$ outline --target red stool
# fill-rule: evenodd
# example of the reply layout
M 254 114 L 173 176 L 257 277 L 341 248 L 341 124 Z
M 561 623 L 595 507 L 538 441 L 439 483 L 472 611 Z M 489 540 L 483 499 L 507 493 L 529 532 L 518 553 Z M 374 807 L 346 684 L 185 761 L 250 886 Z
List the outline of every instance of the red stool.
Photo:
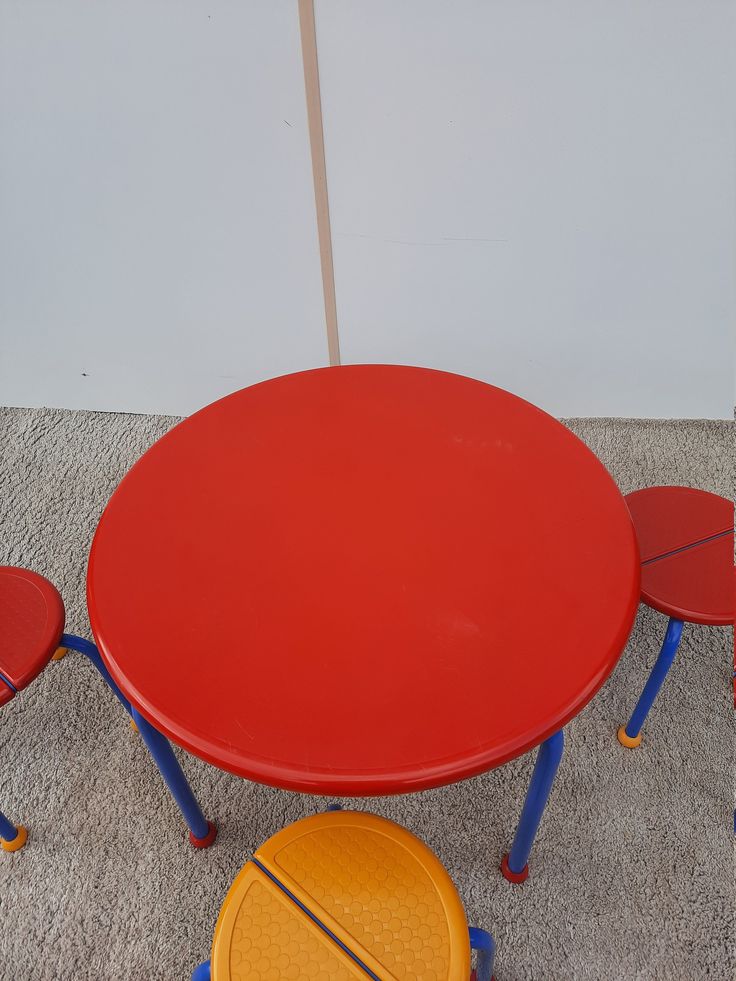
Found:
M 70 649 L 85 655 L 94 665 L 132 719 L 137 720 L 145 743 L 188 823 L 190 841 L 195 848 L 206 848 L 214 842 L 217 832 L 216 826 L 205 819 L 168 740 L 143 719 L 124 697 L 112 678 L 95 644 L 74 634 L 63 633 L 65 614 L 62 598 L 54 586 L 39 574 L 20 568 L 0 566 L 0 628 L 3 646 L 0 650 L 0 706 L 8 701 L 34 679 L 51 659 L 59 659 Z M 22 847 L 27 838 L 27 830 L 10 822 L 0 811 L 0 845 L 4 851 L 15 851 Z
M 62 599 L 55 587 L 47 580 L 34 572 L 14 567 L 0 566 L 0 628 L 2 639 L 0 650 L 0 705 L 5 704 L 37 677 L 52 657 L 58 653 L 64 626 L 65 613 Z M 27 839 L 27 831 L 22 825 L 16 826 L 0 812 L 0 845 L 3 850 L 11 852 L 20 849 Z
M 627 726 L 619 728 L 618 739 L 624 747 L 633 748 L 641 743 L 641 728 L 674 659 L 685 622 L 707 625 L 728 625 L 734 623 L 734 508 L 731 502 L 712 493 L 690 488 L 673 486 L 648 488 L 629 494 L 626 498 L 638 536 L 641 558 L 641 596 L 643 603 L 670 617 L 662 649 Z

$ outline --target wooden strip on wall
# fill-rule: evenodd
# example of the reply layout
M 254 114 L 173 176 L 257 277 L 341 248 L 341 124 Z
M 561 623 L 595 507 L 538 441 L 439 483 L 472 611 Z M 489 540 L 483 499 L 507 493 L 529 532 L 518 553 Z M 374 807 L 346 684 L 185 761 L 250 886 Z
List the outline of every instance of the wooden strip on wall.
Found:
M 318 62 L 314 8 L 314 0 L 299 0 L 299 14 L 308 120 L 322 276 L 329 358 L 330 365 L 340 365 L 340 359 L 335 287 L 329 207 Z

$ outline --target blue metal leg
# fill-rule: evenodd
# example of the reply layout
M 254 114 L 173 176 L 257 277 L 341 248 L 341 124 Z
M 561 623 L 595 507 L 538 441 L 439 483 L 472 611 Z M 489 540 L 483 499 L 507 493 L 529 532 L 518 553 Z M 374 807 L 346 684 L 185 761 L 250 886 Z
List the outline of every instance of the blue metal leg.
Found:
M 111 676 L 99 653 L 95 644 L 83 638 L 70 634 L 62 634 L 61 646 L 80 652 L 89 658 L 129 715 L 133 718 L 171 793 L 179 806 L 190 833 L 190 842 L 197 847 L 206 847 L 214 841 L 216 834 L 216 827 L 204 818 L 171 747 L 165 737 L 144 720 L 125 698 Z
M 192 975 L 191 981 L 211 981 L 210 961 L 206 961 L 199 965 L 194 971 Z
M 477 951 L 476 981 L 492 981 L 494 959 L 495 955 L 495 944 L 491 934 L 479 928 L 469 927 L 470 948 Z
M 190 832 L 190 840 L 196 847 L 205 847 L 213 842 L 216 832 L 215 827 L 205 819 L 168 740 L 151 725 L 135 708 L 131 707 L 132 716 L 147 747 L 158 767 L 185 820 Z
M 25 845 L 28 835 L 26 828 L 21 825 L 16 826 L 11 822 L 0 812 L 0 850 L 7 852 L 14 852 L 19 850 Z
M 131 714 L 131 707 L 112 678 L 99 653 L 95 644 L 83 638 L 69 634 L 62 634 L 61 646 L 74 650 L 87 656 L 94 665 L 109 687 L 114 693 L 129 715 Z
M 2 812 L 0 812 L 0 839 L 9 842 L 13 841 L 17 836 L 18 830 L 14 824 L 8 820 Z
M 528 876 L 528 859 L 535 837 L 562 755 L 564 743 L 563 731 L 559 730 L 540 745 L 532 776 L 513 843 L 509 854 L 504 857 L 501 867 L 504 876 L 511 882 L 523 882 Z
M 683 627 L 683 622 L 672 617 L 668 624 L 662 648 L 630 719 L 623 732 L 619 731 L 619 740 L 629 748 L 637 745 L 641 742 L 640 731 L 658 693 L 672 664 L 681 639 Z
M 343 809 L 341 804 L 336 802 L 332 802 L 327 806 L 326 811 L 329 812 L 340 811 Z

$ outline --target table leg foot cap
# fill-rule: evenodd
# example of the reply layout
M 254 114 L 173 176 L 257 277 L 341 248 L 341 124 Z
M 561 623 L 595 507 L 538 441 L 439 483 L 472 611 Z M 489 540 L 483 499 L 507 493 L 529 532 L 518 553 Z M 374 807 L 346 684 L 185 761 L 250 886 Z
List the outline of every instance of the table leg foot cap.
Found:
M 627 748 L 635 748 L 639 746 L 642 740 L 641 731 L 636 737 L 630 737 L 627 735 L 625 726 L 621 726 L 618 730 L 617 736 L 620 744 Z
M 59 647 L 52 656 L 51 660 L 58 661 L 65 657 L 68 653 L 68 649 L 63 647 Z
M 508 853 L 503 856 L 500 868 L 503 875 L 509 882 L 517 884 L 522 883 L 528 878 L 529 872 L 528 862 L 519 873 L 516 873 L 511 870 L 508 863 L 509 857 Z
M 139 731 L 137 724 L 133 718 L 131 718 L 130 721 L 130 727 L 134 733 L 138 733 Z
M 13 852 L 22 848 L 26 843 L 28 836 L 27 828 L 18 824 L 16 837 L 9 841 L 0 838 L 0 847 L 7 852 Z
M 208 833 L 202 838 L 196 838 L 190 830 L 189 835 L 189 840 L 193 847 L 201 849 L 206 848 L 213 844 L 217 836 L 217 826 L 212 822 L 208 820 Z

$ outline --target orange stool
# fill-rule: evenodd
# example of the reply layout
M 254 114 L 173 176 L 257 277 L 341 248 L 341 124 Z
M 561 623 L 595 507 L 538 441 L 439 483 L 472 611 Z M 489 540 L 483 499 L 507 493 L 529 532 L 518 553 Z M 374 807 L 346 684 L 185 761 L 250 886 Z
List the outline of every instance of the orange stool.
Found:
M 298 821 L 270 838 L 239 873 L 230 889 L 218 917 L 210 961 L 197 967 L 191 981 L 277 981 L 306 978 L 316 981 L 351 981 L 368 977 L 388 981 L 467 981 L 471 972 L 471 946 L 478 951 L 477 981 L 491 981 L 494 943 L 489 933 L 468 927 L 462 902 L 447 872 L 432 851 L 416 837 L 393 822 L 368 813 L 334 810 Z
M 2 645 L 0 649 L 0 705 L 5 704 L 34 680 L 59 649 L 65 617 L 62 599 L 55 587 L 43 577 L 31 571 L 14 567 L 0 566 L 0 629 L 2 633 Z M 18 851 L 27 841 L 27 830 L 21 825 L 16 826 L 0 812 L 0 847 L 7 852 Z

